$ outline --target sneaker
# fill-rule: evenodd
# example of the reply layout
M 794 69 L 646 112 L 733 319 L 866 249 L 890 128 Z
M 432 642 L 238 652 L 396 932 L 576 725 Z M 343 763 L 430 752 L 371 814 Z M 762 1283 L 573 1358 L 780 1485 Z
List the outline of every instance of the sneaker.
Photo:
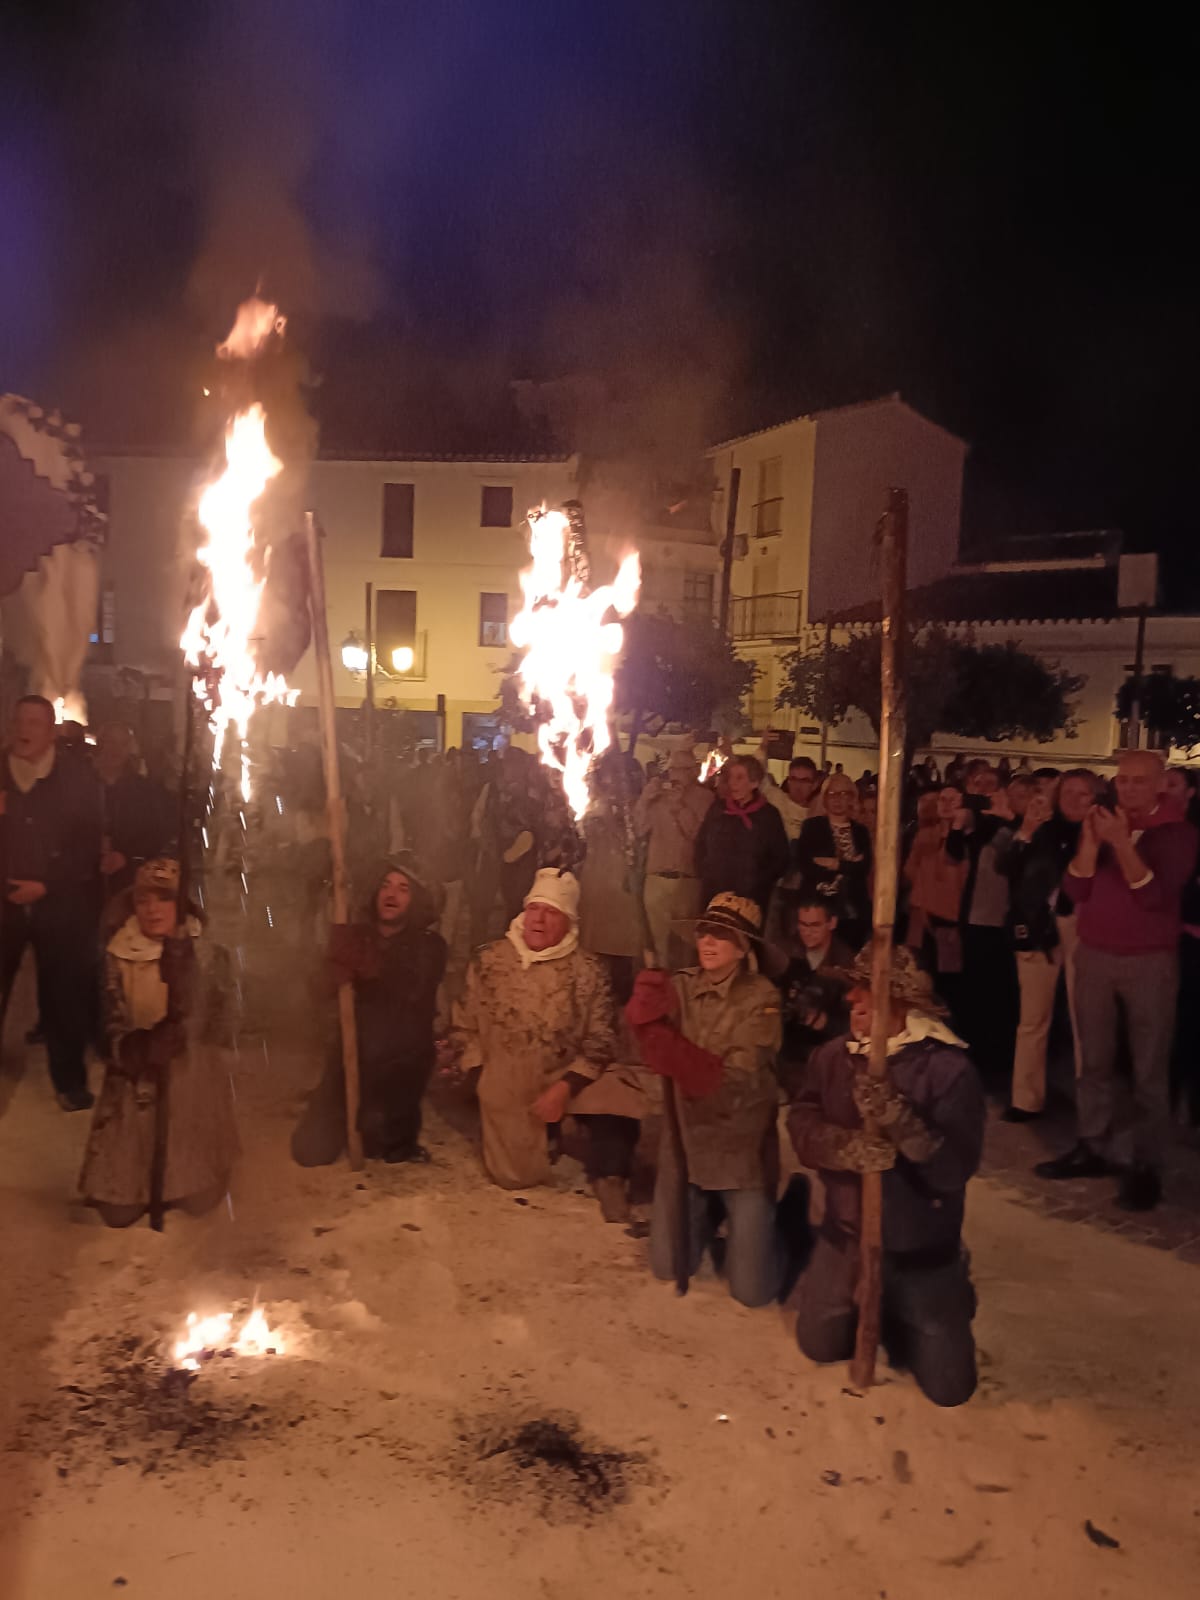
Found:
M 85 1088 L 67 1093 L 62 1093 L 57 1096 L 59 1106 L 65 1112 L 87 1111 L 93 1109 L 95 1098 L 91 1091 Z
M 1069 1151 L 1058 1157 L 1038 1163 L 1034 1168 L 1034 1174 L 1044 1179 L 1059 1180 L 1108 1176 L 1115 1170 L 1111 1163 L 1080 1141 Z
M 1133 1165 L 1122 1177 L 1116 1201 L 1117 1206 L 1124 1211 L 1139 1212 L 1152 1210 L 1160 1203 L 1162 1196 L 1161 1177 L 1156 1169 L 1143 1165 Z
M 592 1189 L 599 1203 L 604 1221 L 611 1223 L 624 1223 L 630 1221 L 630 1208 L 625 1180 L 615 1176 L 595 1178 L 592 1183 Z
M 1001 1115 L 1001 1120 L 1009 1123 L 1018 1124 L 1027 1123 L 1038 1119 L 1042 1115 L 1041 1111 L 1028 1110 L 1010 1104 Z

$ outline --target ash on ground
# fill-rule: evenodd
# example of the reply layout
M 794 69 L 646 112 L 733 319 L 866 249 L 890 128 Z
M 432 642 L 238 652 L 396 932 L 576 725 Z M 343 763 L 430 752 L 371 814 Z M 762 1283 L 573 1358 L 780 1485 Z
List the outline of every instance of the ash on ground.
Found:
M 628 1502 L 632 1488 L 651 1479 L 645 1455 L 604 1448 L 584 1435 L 578 1418 L 566 1412 L 544 1416 L 521 1415 L 485 1416 L 460 1420 L 453 1468 L 481 1498 L 510 1504 L 523 1501 L 547 1521 L 585 1520 Z
M 180 1370 L 164 1360 L 160 1341 L 135 1337 L 91 1341 L 81 1352 L 81 1380 L 61 1385 L 46 1401 L 26 1407 L 8 1449 L 34 1453 L 52 1460 L 61 1480 L 77 1476 L 91 1478 L 111 1467 L 131 1467 L 143 1474 L 168 1473 L 243 1457 L 246 1445 L 269 1434 L 284 1421 L 293 1425 L 302 1418 L 284 1419 L 257 1400 L 230 1393 L 218 1370 L 224 1362 L 210 1362 L 199 1372 Z

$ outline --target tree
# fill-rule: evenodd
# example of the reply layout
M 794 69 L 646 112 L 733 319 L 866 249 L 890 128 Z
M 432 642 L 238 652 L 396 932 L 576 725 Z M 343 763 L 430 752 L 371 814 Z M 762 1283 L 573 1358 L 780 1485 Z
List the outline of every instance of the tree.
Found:
M 1154 672 L 1143 677 L 1140 696 L 1136 694 L 1136 681 L 1130 678 L 1119 688 L 1116 699 L 1116 714 L 1122 721 L 1131 719 L 1135 697 L 1140 701 L 1140 714 L 1143 726 L 1180 751 L 1188 761 L 1200 750 L 1200 679 L 1193 677 L 1178 677 L 1174 674 Z
M 652 719 L 699 732 L 716 728 L 729 733 L 740 731 L 745 720 L 741 705 L 758 675 L 757 665 L 738 656 L 729 642 L 707 618 L 679 621 L 664 612 L 636 612 L 626 621 L 624 650 L 615 676 L 615 707 L 619 715 L 634 718 L 629 735 L 633 742 L 646 720 Z
M 1045 744 L 1060 733 L 1075 737 L 1074 701 L 1085 680 L 1022 650 L 1015 641 L 979 646 L 971 633 L 957 636 L 938 624 L 923 624 L 909 630 L 905 659 L 905 674 L 908 697 L 908 740 L 910 751 L 928 745 L 936 732 L 984 742 L 1026 739 Z M 814 636 L 784 658 L 784 680 L 776 702 L 837 723 L 853 708 L 863 713 L 878 733 L 880 714 L 880 636 L 877 627 L 825 647 L 823 636 Z

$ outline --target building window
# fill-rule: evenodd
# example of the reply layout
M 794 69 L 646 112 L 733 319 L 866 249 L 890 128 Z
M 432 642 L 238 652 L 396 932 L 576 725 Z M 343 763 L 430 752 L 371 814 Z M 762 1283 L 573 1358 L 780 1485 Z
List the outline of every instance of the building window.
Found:
M 710 572 L 685 571 L 683 577 L 683 589 L 682 594 L 684 617 L 689 620 L 711 621 L 713 616 L 714 603 L 714 575 Z
M 410 483 L 385 483 L 383 487 L 381 557 L 413 559 L 414 549 L 414 485 Z
M 375 641 L 376 657 L 385 672 L 407 673 L 412 671 L 416 660 L 416 613 L 417 595 L 415 591 L 379 589 L 376 593 L 376 614 Z
M 1143 686 L 1142 721 L 1140 732 L 1140 744 L 1135 746 L 1133 723 L 1127 718 L 1118 719 L 1116 749 L 1123 750 L 1139 747 L 1143 749 L 1165 753 L 1170 749 L 1170 736 L 1147 727 L 1144 719 L 1149 706 L 1153 704 L 1157 693 L 1156 680 L 1169 680 L 1174 674 L 1174 663 L 1156 663 L 1144 668 Z M 1135 665 L 1130 663 L 1125 666 L 1126 678 L 1131 681 L 1135 675 Z
M 782 533 L 783 477 L 781 456 L 760 461 L 758 468 L 758 490 L 756 502 L 752 508 L 753 518 L 753 537 L 764 537 Z
M 507 593 L 480 593 L 479 644 L 485 647 L 503 647 L 508 645 L 507 619 L 508 599 Z
M 513 510 L 513 490 L 511 486 L 483 485 L 481 491 L 480 527 L 489 528 L 507 528 L 512 526 Z

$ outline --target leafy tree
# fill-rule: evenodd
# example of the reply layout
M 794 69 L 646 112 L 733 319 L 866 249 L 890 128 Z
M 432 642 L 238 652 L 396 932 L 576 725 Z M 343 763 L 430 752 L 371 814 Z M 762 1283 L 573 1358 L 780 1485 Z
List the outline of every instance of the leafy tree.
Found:
M 1086 681 L 1023 650 L 1014 642 L 979 645 L 971 634 L 955 635 L 940 625 L 926 624 L 910 629 L 906 644 L 907 729 L 909 750 L 927 745 L 937 732 L 985 742 L 1026 739 L 1045 744 L 1061 733 L 1075 737 L 1074 700 Z M 878 732 L 880 717 L 880 633 L 876 627 L 835 643 L 826 652 L 823 636 L 815 635 L 784 658 L 784 680 L 776 702 L 837 723 L 853 708 L 863 713 Z
M 1144 725 L 1190 760 L 1200 749 L 1200 679 L 1155 672 L 1145 676 L 1142 681 L 1140 699 L 1140 716 Z M 1132 714 L 1136 685 L 1131 678 L 1121 686 L 1116 696 L 1116 709 L 1119 719 L 1128 720 Z
M 649 719 L 700 732 L 716 728 L 728 733 L 739 732 L 746 721 L 740 705 L 758 676 L 758 666 L 736 655 L 731 642 L 707 619 L 679 621 L 664 612 L 635 612 L 625 624 L 625 646 L 615 677 L 615 707 L 619 715 L 632 717 L 631 740 Z

